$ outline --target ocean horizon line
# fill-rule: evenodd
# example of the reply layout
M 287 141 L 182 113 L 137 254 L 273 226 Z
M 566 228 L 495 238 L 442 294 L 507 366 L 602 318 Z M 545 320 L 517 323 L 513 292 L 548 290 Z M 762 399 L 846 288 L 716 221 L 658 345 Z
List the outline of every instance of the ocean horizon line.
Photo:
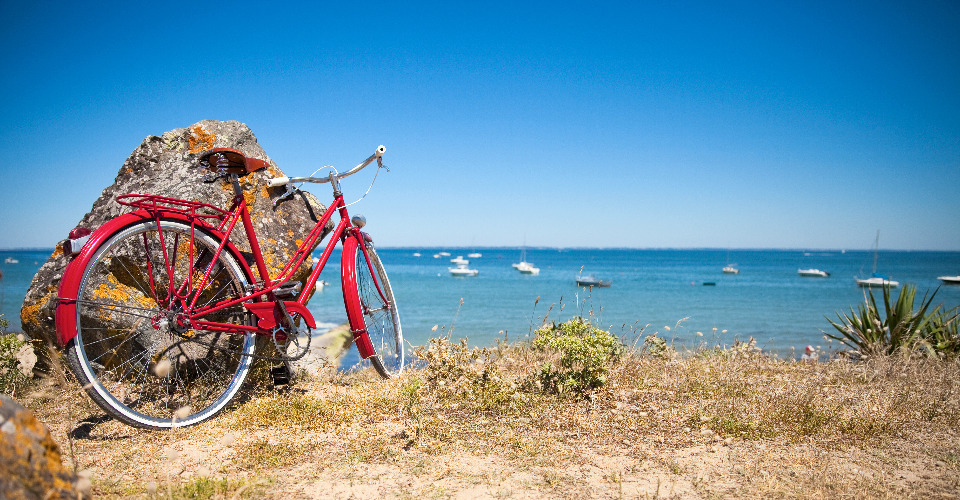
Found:
M 874 248 L 821 248 L 779 247 L 643 247 L 621 246 L 579 246 L 531 245 L 485 245 L 481 246 L 461 245 L 424 245 L 420 246 L 402 245 L 378 245 L 377 248 L 391 250 L 451 249 L 468 251 L 473 250 L 520 250 L 524 248 L 539 250 L 630 250 L 653 251 L 782 251 L 811 252 L 847 252 L 874 251 Z M 960 252 L 960 249 L 951 250 L 937 249 L 917 249 L 881 248 L 878 252 L 917 252 L 950 253 Z M 0 252 L 29 251 L 48 251 L 52 253 L 56 247 L 20 247 L 0 248 Z M 323 247 L 321 243 L 317 248 Z

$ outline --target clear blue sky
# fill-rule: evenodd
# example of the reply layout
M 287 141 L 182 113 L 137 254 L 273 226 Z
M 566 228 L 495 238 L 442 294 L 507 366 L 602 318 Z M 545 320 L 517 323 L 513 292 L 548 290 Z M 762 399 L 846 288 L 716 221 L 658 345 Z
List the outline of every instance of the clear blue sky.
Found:
M 960 250 L 960 1 L 837 1 L 690 2 L 614 2 L 335 2 L 254 2 L 0 2 L 0 248 L 51 247 L 74 226 L 143 138 L 207 119 L 244 121 L 266 151 L 290 175 L 306 175 L 321 165 L 352 166 L 382 143 L 387 146 L 386 163 L 390 168 L 358 208 L 381 246 L 581 246 L 763 248 L 870 248 L 879 228 L 882 248 Z M 358 197 L 369 178 L 346 182 L 348 196 Z

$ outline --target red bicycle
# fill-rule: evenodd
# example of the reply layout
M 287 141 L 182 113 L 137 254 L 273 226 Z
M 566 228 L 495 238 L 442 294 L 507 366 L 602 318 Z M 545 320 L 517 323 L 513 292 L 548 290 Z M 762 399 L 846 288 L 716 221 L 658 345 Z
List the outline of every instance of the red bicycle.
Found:
M 365 223 L 363 216 L 349 217 L 339 181 L 376 161 L 380 169 L 385 148 L 381 145 L 371 157 L 343 174 L 332 171 L 327 177 L 271 178 L 271 187 L 304 182 L 331 183 L 334 200 L 277 276 L 270 277 L 238 178 L 268 166 L 266 162 L 223 147 L 202 153 L 199 161 L 210 170 L 205 180 L 228 179 L 236 192 L 229 211 L 205 203 L 147 194 L 119 195 L 117 201 L 136 210 L 111 220 L 92 233 L 73 232 L 73 248 L 79 250 L 66 269 L 59 288 L 56 323 L 59 340 L 66 346 L 66 362 L 92 399 L 110 415 L 132 426 L 159 429 L 197 424 L 218 414 L 238 395 L 257 358 L 287 364 L 307 353 L 315 321 L 306 306 L 322 271 L 337 244 L 342 244 L 341 277 L 344 302 L 353 337 L 361 358 L 367 359 L 384 378 L 398 375 L 404 368 L 404 347 L 398 311 L 389 280 L 369 236 L 361 230 Z M 324 236 L 324 229 L 336 212 L 340 219 L 305 284 L 289 280 Z M 243 225 L 256 269 L 256 274 L 230 238 L 238 223 Z M 276 352 L 269 356 L 255 353 L 258 337 L 274 344 Z

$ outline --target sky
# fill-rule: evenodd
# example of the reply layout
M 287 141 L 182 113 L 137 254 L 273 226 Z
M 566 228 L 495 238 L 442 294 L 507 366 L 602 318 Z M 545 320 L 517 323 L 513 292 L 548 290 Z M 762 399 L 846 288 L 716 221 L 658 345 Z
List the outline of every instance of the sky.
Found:
M 320 166 L 352 167 L 384 143 L 389 173 L 380 174 L 369 195 L 351 210 L 365 215 L 379 246 L 437 247 L 534 246 L 572 247 L 871 249 L 879 229 L 881 248 L 960 251 L 960 1 L 820 1 L 440 2 L 94 2 L 0 1 L 0 17 L 0 248 L 53 247 L 80 220 L 143 138 L 208 119 L 247 123 L 266 152 L 289 175 L 308 175 Z M 372 177 L 373 168 L 343 182 L 348 201 L 361 197 Z M 310 189 L 324 201 L 330 196 L 324 185 Z

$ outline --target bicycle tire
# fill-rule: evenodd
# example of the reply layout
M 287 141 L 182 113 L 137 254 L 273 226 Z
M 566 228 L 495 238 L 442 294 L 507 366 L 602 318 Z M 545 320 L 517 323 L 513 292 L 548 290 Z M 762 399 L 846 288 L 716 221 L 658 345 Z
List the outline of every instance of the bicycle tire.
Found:
M 195 425 L 217 415 L 238 395 L 251 369 L 256 335 L 205 331 L 177 325 L 176 313 L 186 299 L 197 293 L 175 293 L 189 276 L 197 283 L 211 262 L 221 240 L 186 221 L 162 218 L 157 220 L 145 220 L 117 230 L 96 250 L 83 272 L 77 292 L 76 335 L 67 345 L 66 362 L 93 401 L 112 417 L 135 427 L 158 429 Z M 242 297 L 250 279 L 237 257 L 225 248 L 213 265 L 208 284 L 198 293 L 197 306 L 232 297 Z M 252 324 L 252 317 L 239 303 L 203 319 L 224 323 Z
M 355 287 L 346 291 L 345 300 L 359 300 L 362 318 L 351 318 L 351 324 L 363 324 L 375 352 L 369 359 L 370 363 L 383 378 L 389 378 L 397 376 L 402 372 L 405 364 L 404 345 L 400 320 L 393 292 L 385 270 L 372 244 L 365 244 L 366 252 L 360 246 L 364 243 L 358 243 L 355 253 Z M 376 275 L 376 280 L 371 272 L 371 268 Z M 348 316 L 352 309 L 348 307 Z

